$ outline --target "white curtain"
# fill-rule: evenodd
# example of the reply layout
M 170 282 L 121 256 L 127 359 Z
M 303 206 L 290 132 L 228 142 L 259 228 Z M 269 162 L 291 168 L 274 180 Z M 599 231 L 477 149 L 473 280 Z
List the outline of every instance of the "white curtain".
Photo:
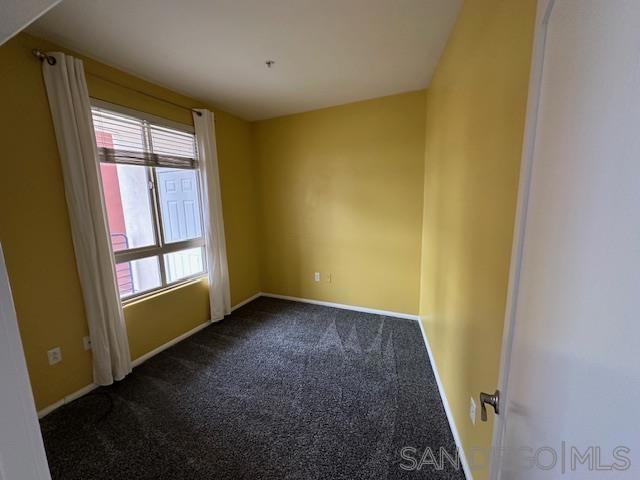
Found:
M 101 385 L 107 385 L 121 379 L 131 371 L 131 361 L 125 324 L 116 281 L 113 253 L 108 233 L 89 97 L 82 61 L 60 53 L 54 53 L 55 66 L 43 61 L 43 73 L 62 165 L 66 198 L 69 212 L 74 247 L 92 345 L 94 383 Z
M 206 240 L 206 252 L 208 271 L 211 321 L 218 321 L 231 312 L 230 291 L 228 268 L 222 207 L 220 182 L 216 146 L 214 117 L 212 112 L 203 109 L 194 111 L 194 121 L 199 160 L 199 165 L 203 203 L 204 221 Z

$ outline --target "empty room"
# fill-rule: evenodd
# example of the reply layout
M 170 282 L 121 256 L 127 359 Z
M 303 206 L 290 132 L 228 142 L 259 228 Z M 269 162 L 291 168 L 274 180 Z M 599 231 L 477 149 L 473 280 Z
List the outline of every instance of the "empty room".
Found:
M 449 480 L 640 479 L 640 357 L 638 353 L 640 286 L 640 0 L 0 0 L 0 480 L 235 480 L 445 479 Z

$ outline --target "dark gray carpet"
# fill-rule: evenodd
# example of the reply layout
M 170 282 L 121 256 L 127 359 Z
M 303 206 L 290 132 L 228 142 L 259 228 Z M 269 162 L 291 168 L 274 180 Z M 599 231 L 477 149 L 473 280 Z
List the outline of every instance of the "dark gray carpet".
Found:
M 417 322 L 262 297 L 240 309 L 223 321 L 213 325 L 142 364 L 122 382 L 70 403 L 41 420 L 41 424 L 53 480 L 128 479 L 291 479 L 464 479 L 462 472 L 455 471 L 445 459 L 443 472 L 425 464 L 420 471 L 407 471 L 400 467 L 412 463 L 400 457 L 401 447 L 414 446 L 418 461 L 427 447 L 432 449 L 438 461 L 438 447 L 454 452 L 454 444 Z

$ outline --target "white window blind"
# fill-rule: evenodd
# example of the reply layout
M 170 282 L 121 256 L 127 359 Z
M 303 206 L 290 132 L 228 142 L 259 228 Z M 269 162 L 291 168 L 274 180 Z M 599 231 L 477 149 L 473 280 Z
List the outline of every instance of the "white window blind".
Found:
M 201 197 L 195 135 L 188 125 L 173 124 L 168 120 L 121 107 L 93 103 L 92 112 L 96 142 L 99 153 L 100 169 L 108 227 L 115 260 L 117 282 L 121 299 L 127 300 L 206 275 L 206 260 Z
M 191 133 L 152 123 L 152 122 L 94 106 L 92 110 L 93 120 L 100 162 L 156 167 L 191 169 L 198 169 L 195 135 Z

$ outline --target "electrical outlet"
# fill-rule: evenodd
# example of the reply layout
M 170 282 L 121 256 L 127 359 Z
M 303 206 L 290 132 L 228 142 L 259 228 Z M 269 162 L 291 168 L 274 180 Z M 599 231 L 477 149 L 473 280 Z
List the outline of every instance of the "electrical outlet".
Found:
M 91 350 L 91 340 L 89 336 L 85 336 L 84 338 L 83 336 L 83 342 L 84 350 L 89 351 L 87 350 Z
M 321 276 L 320 272 L 315 272 L 314 275 L 314 281 L 316 282 L 320 282 L 321 280 Z
M 62 361 L 62 356 L 60 347 L 57 347 L 52 349 L 47 352 L 48 357 L 49 365 L 53 365 L 58 363 Z
M 469 416 L 471 421 L 474 426 L 476 422 L 476 405 L 475 401 L 473 397 L 471 397 L 470 400 L 470 405 Z

